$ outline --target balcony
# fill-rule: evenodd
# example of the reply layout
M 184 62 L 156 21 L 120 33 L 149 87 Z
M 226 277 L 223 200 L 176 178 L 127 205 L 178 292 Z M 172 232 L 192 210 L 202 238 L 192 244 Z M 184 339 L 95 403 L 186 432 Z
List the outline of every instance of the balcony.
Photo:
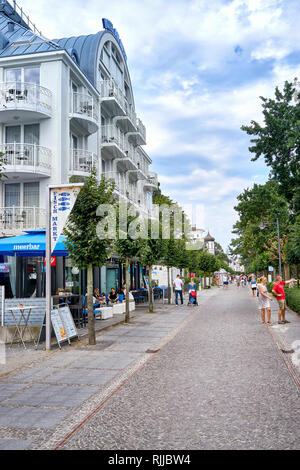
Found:
M 137 119 L 136 114 L 132 105 L 129 104 L 125 98 L 124 102 L 125 108 L 125 115 L 117 115 L 115 118 L 116 121 L 121 130 L 125 133 L 129 133 L 136 132 Z
M 103 108 L 107 113 L 110 117 L 117 116 L 123 116 L 126 114 L 125 105 L 125 98 L 123 93 L 116 83 L 112 80 L 104 80 L 99 82 L 98 86 L 101 96 L 101 104 Z
M 132 132 L 128 134 L 128 138 L 133 144 L 137 146 L 142 145 L 146 145 L 146 129 L 142 121 L 138 118 L 136 120 L 136 131 Z
M 156 190 L 158 187 L 158 178 L 156 173 L 151 173 L 153 172 L 149 173 L 147 179 L 144 183 L 144 188 L 153 189 L 151 190 Z
M 98 170 L 98 158 L 96 154 L 85 150 L 75 149 L 71 149 L 70 164 L 70 169 L 69 171 L 71 175 L 87 176 L 91 174 L 92 168 L 94 167 Z
M 99 126 L 98 122 L 99 118 L 99 106 L 98 101 L 91 96 L 87 94 L 76 93 L 72 93 L 70 103 L 70 114 L 71 120 L 75 123 L 77 131 L 83 135 L 89 135 L 93 134 L 98 131 Z
M 121 158 L 126 157 L 126 151 L 125 147 L 126 143 L 125 136 L 116 126 L 112 125 L 106 125 L 101 127 L 101 132 L 102 130 L 101 143 L 102 157 L 109 160 L 116 158 Z
M 3 83 L 0 83 L 0 123 L 12 123 L 16 124 L 18 120 L 25 123 L 30 121 L 43 119 L 51 117 L 52 113 L 52 94 L 50 90 L 32 83 L 18 82 L 7 82 Z
M 0 209 L 0 232 L 6 235 L 11 235 L 24 232 L 28 230 L 45 229 L 46 225 L 46 210 L 36 207 L 5 207 Z
M 50 149 L 37 145 L 32 144 L 8 143 L 0 144 L 0 151 L 3 155 L 4 166 L 4 173 L 8 179 L 15 179 L 19 177 L 31 179 L 33 173 L 41 177 L 49 177 L 51 174 L 51 169 L 52 153 Z
M 125 178 L 122 178 L 120 173 L 118 172 L 105 172 L 104 175 L 105 177 L 115 183 L 115 190 L 120 195 L 124 196 L 126 191 L 126 185 Z

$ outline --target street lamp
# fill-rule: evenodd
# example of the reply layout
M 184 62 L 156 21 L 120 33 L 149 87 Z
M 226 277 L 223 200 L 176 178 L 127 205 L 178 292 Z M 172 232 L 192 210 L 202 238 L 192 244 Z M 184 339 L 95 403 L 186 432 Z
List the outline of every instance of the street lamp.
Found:
M 279 220 L 277 216 L 276 221 L 277 230 L 278 244 L 279 264 L 279 273 L 282 278 L 282 269 L 281 254 L 280 237 Z M 263 222 L 261 222 L 259 226 L 260 229 L 263 230 L 268 226 Z M 268 224 L 274 224 L 272 225 L 276 224 L 271 222 Z

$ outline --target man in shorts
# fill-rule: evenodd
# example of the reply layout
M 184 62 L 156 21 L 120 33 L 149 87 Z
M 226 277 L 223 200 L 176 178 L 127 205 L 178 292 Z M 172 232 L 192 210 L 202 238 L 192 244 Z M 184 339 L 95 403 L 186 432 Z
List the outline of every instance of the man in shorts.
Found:
M 278 318 L 278 323 L 280 324 L 291 323 L 285 319 L 286 303 L 285 293 L 284 289 L 284 285 L 295 281 L 292 279 L 288 281 L 283 281 L 281 276 L 277 276 L 276 281 L 276 282 L 272 290 L 272 292 L 275 296 L 277 299 L 279 307 Z

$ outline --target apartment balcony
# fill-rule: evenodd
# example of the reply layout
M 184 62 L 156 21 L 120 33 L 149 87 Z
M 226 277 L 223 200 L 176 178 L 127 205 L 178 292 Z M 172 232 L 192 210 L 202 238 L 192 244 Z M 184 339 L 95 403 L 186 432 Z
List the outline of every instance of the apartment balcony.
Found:
M 125 103 L 125 98 L 123 93 L 116 83 L 112 80 L 104 80 L 99 82 L 98 87 L 101 96 L 100 101 L 101 101 L 101 105 L 106 112 L 110 117 L 119 116 L 123 116 L 126 114 Z
M 136 131 L 132 132 L 128 134 L 128 138 L 133 144 L 137 146 L 142 145 L 146 145 L 146 130 L 145 126 L 142 121 L 138 118 L 136 120 Z
M 144 188 L 150 189 L 152 190 L 156 190 L 158 187 L 158 177 L 156 173 L 151 173 L 153 172 L 149 173 L 147 178 L 145 182 L 144 183 Z
M 116 126 L 112 125 L 106 125 L 102 126 L 101 147 L 102 158 L 110 160 L 116 158 L 126 158 L 126 141 L 125 136 Z
M 41 177 L 50 177 L 51 173 L 52 154 L 51 150 L 42 146 L 32 144 L 8 143 L 0 144 L 0 151 L 3 155 L 4 169 L 4 173 L 8 179 L 16 179 L 20 177 L 23 179 L 32 179 L 32 173 Z
M 46 210 L 36 207 L 2 207 L 0 210 L 0 231 L 5 235 L 12 235 L 24 232 L 30 230 L 45 229 L 46 225 Z
M 120 173 L 116 172 L 105 172 L 104 175 L 105 177 L 115 183 L 115 191 L 120 195 L 125 195 L 126 191 L 126 184 L 125 180 L 121 178 Z
M 70 175 L 89 176 L 94 166 L 98 170 L 99 164 L 98 160 L 98 156 L 94 153 L 85 150 L 79 149 L 71 149 L 70 162 L 70 167 L 69 171 Z
M 98 101 L 91 96 L 87 94 L 77 93 L 72 93 L 70 103 L 70 115 L 71 121 L 75 124 L 77 132 L 83 135 L 89 135 L 93 134 L 98 131 L 99 127 L 99 105 Z
M 136 114 L 132 105 L 129 104 L 125 98 L 125 115 L 118 115 L 114 118 L 116 121 L 121 130 L 125 133 L 129 133 L 136 132 L 137 119 Z
M 5 82 L 0 84 L 0 122 L 8 124 L 12 123 L 16 124 L 17 121 L 24 123 L 51 117 L 52 113 L 52 95 L 51 91 L 34 83 L 16 82 Z

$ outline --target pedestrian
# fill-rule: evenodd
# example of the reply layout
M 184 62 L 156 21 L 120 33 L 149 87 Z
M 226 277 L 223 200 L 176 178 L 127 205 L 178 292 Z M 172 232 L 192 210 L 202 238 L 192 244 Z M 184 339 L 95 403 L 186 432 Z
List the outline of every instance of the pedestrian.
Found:
M 196 282 L 195 284 L 193 277 L 188 285 L 189 293 L 189 300 L 188 305 L 197 305 L 197 289 Z
M 223 289 L 228 288 L 229 280 L 228 282 L 228 277 L 229 276 L 225 275 L 223 277 L 223 288 L 225 288 Z
M 251 284 L 252 294 L 254 298 L 256 294 L 257 285 L 257 281 L 255 277 L 256 276 L 252 276 L 251 280 Z
M 284 285 L 296 281 L 293 279 L 287 281 L 283 281 L 281 276 L 277 276 L 276 281 L 272 290 L 272 292 L 275 296 L 277 299 L 279 307 L 278 316 L 278 324 L 280 324 L 291 323 L 285 319 L 286 304 L 286 300 L 284 288 Z
M 265 310 L 267 310 L 267 312 L 268 324 L 271 325 L 271 310 L 270 303 L 273 299 L 272 298 L 268 293 L 268 292 L 266 285 L 267 279 L 264 275 L 260 280 L 260 282 L 258 285 L 259 296 L 258 299 L 259 308 L 261 312 L 262 323 L 265 324 Z
M 239 290 L 240 288 L 240 278 L 238 275 L 236 279 L 237 287 Z
M 181 301 L 181 305 L 183 305 L 183 291 L 184 283 L 180 277 L 180 275 L 177 275 L 177 276 L 173 283 L 173 287 L 175 288 L 175 302 L 178 307 L 178 296 L 180 296 Z

